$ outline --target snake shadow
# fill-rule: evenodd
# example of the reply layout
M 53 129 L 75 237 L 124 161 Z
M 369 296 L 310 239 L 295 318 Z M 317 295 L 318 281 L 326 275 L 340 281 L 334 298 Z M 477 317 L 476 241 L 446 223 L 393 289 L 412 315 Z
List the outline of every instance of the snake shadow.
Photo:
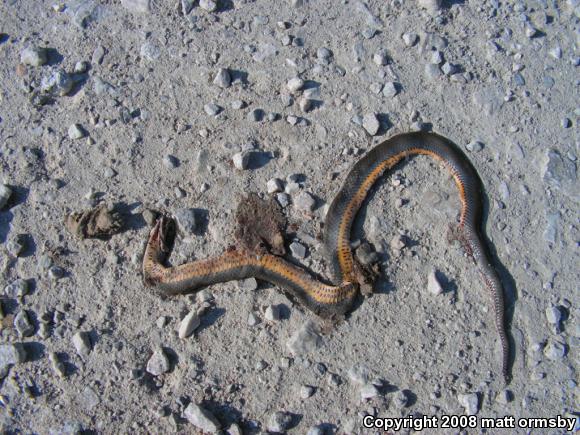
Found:
M 505 328 L 510 348 L 509 363 L 509 372 L 511 375 L 516 356 L 516 344 L 513 336 L 511 332 L 511 327 L 515 312 L 516 303 L 519 298 L 519 294 L 515 280 L 512 275 L 499 258 L 496 247 L 489 239 L 486 231 L 482 231 L 483 240 L 485 245 L 488 249 L 490 258 L 492 265 L 496 270 L 500 278 L 503 287 L 505 310 Z M 489 196 L 485 190 L 482 193 L 483 208 L 482 213 L 482 228 L 484 229 L 488 227 L 490 204 Z

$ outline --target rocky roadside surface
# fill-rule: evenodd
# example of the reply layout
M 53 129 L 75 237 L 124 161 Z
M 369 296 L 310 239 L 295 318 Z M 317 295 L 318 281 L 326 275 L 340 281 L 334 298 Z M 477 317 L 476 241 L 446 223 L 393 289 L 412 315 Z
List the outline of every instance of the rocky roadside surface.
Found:
M 578 285 L 580 281 L 578 203 L 580 4 L 576 1 L 296 0 L 273 2 L 262 0 L 87 0 L 22 2 L 6 0 L 0 10 L 0 160 L 1 322 L 0 347 L 0 425 L 6 433 L 267 433 L 375 433 L 361 426 L 364 415 L 387 417 L 463 414 L 491 417 L 575 416 L 578 409 Z M 380 261 L 382 274 L 373 297 L 361 301 L 347 320 L 330 330 L 274 287 L 253 279 L 216 285 L 195 294 L 164 299 L 141 284 L 141 257 L 155 209 L 176 215 L 180 232 L 171 261 L 176 264 L 221 253 L 232 242 L 236 204 L 246 191 L 276 198 L 290 221 L 287 255 L 318 273 L 328 275 L 319 238 L 327 209 L 349 168 L 371 147 L 395 133 L 432 129 L 459 144 L 480 173 L 488 199 L 487 230 L 505 287 L 514 350 L 513 381 L 507 388 L 501 379 L 500 354 L 489 294 L 460 247 L 446 242 L 447 223 L 457 220 L 460 203 L 452 180 L 439 163 L 420 156 L 402 164 L 377 184 L 354 229 L 353 244 L 371 243 L 363 258 Z M 85 239 L 65 226 L 65 215 L 108 203 L 124 220 L 111 237 Z

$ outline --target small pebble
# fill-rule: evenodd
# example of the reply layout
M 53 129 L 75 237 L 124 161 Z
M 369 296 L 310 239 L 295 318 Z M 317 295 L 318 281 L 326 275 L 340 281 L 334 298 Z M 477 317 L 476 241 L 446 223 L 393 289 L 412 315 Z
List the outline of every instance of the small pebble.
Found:
M 194 309 L 185 316 L 180 323 L 178 334 L 179 338 L 182 339 L 189 337 L 199 326 L 201 324 L 201 320 L 198 314 L 197 310 Z
M 406 241 L 404 237 L 400 235 L 395 235 L 391 240 L 389 244 L 392 250 L 397 251 L 399 251 L 403 249 L 406 245 Z
M 426 10 L 431 13 L 437 12 L 441 9 L 442 1 L 443 0 L 417 0 L 418 6 Z
M 273 414 L 269 418 L 267 427 L 270 432 L 279 433 L 285 433 L 290 426 L 292 422 L 292 414 L 280 411 L 278 411 Z
M 437 50 L 435 50 L 431 52 L 430 61 L 431 64 L 439 65 L 440 64 L 443 62 L 443 56 L 441 52 Z
M 320 335 L 318 328 L 314 322 L 310 321 L 306 321 L 287 341 L 286 345 L 289 351 L 294 355 L 299 355 L 312 352 L 322 345 L 322 338 Z
M 290 202 L 290 196 L 287 194 L 283 192 L 279 193 L 278 193 L 276 197 L 277 201 L 280 205 L 280 206 L 284 208 L 288 206 Z
M 554 58 L 555 59 L 560 59 L 562 56 L 562 50 L 560 46 L 556 46 L 552 48 L 549 51 L 550 56 Z
M 203 9 L 209 12 L 213 12 L 217 10 L 217 2 L 214 0 L 200 0 L 199 2 L 199 6 Z
M 544 354 L 548 359 L 556 361 L 561 359 L 565 356 L 567 352 L 567 348 L 566 344 L 554 340 L 550 340 L 548 344 L 544 349 Z
M 147 372 L 154 376 L 158 376 L 169 371 L 170 367 L 169 359 L 165 353 L 162 349 L 157 349 L 152 355 L 148 361 L 146 367 Z
M 392 402 L 396 409 L 401 409 L 405 407 L 406 407 L 409 401 L 409 399 L 405 393 L 404 391 L 400 390 L 396 392 L 392 398 Z
M 85 332 L 80 331 L 75 333 L 72 338 L 72 342 L 76 350 L 77 354 L 83 358 L 86 358 L 91 351 L 92 347 L 89 335 Z
M 316 390 L 314 387 L 306 385 L 302 385 L 300 389 L 300 395 L 301 399 L 305 400 L 305 399 L 309 398 L 314 394 Z
M 562 313 L 558 307 L 551 305 L 546 309 L 546 316 L 548 323 L 552 324 L 557 325 L 559 324 L 562 318 Z
M 174 215 L 178 228 L 181 233 L 185 235 L 194 234 L 198 226 L 198 221 L 195 209 L 189 208 L 180 208 L 175 211 Z
M 466 149 L 471 152 L 479 152 L 484 148 L 484 144 L 481 142 L 476 140 L 471 142 L 466 145 Z
M 294 93 L 302 89 L 304 85 L 304 81 L 301 79 L 297 77 L 296 77 L 289 80 L 286 85 L 289 91 Z
M 373 59 L 374 63 L 380 66 L 387 65 L 389 60 L 386 50 L 380 50 L 373 55 Z
M 252 122 L 259 122 L 263 120 L 265 114 L 263 110 L 259 108 L 258 108 L 251 110 L 247 115 L 247 119 Z
M 270 195 L 271 194 L 283 191 L 283 181 L 277 178 L 273 178 L 267 181 L 267 191 Z
M 254 327 L 252 326 L 256 326 L 259 322 L 259 318 L 256 315 L 256 314 L 252 312 L 250 313 L 249 313 L 247 322 L 249 326 Z
M 7 204 L 12 194 L 12 189 L 8 186 L 4 184 L 0 184 L 0 209 L 3 209 Z
M 244 170 L 248 169 L 250 161 L 251 153 L 247 151 L 243 151 L 237 153 L 233 155 L 232 160 L 235 168 L 239 170 Z
M 442 294 L 444 290 L 443 289 L 437 277 L 435 269 L 431 269 L 431 270 L 428 276 L 428 282 L 427 286 L 428 290 L 431 294 L 436 295 Z
M 280 320 L 280 309 L 278 305 L 268 305 L 265 310 L 264 315 L 265 319 L 270 322 L 275 322 Z
M 67 95 L 72 89 L 74 85 L 74 82 L 70 75 L 60 68 L 54 67 L 55 68 L 46 69 L 41 80 L 40 88 L 43 93 L 58 97 Z
M 412 32 L 408 32 L 403 34 L 402 38 L 404 42 L 407 47 L 411 47 L 415 45 L 418 42 L 419 38 L 417 34 Z
M 64 378 L 66 375 L 66 368 L 65 364 L 61 361 L 59 359 L 56 353 L 54 352 L 50 352 L 48 357 L 53 369 L 59 377 Z
M 302 112 L 309 112 L 313 107 L 313 102 L 311 99 L 305 98 L 301 98 L 299 102 L 299 106 Z
M 292 256 L 300 259 L 304 259 L 306 256 L 307 251 L 305 246 L 297 242 L 292 242 L 290 245 L 290 250 L 292 254 Z
M 229 72 L 228 69 L 222 68 L 220 68 L 216 74 L 214 80 L 213 79 L 213 84 L 223 89 L 227 88 L 230 86 L 231 82 L 231 77 Z
M 194 426 L 204 433 L 216 433 L 221 429 L 221 424 L 211 412 L 203 407 L 194 403 L 190 403 L 184 411 L 183 416 Z
M 566 129 L 571 127 L 572 124 L 570 119 L 568 118 L 563 118 L 561 121 L 561 127 Z
M 231 104 L 232 109 L 237 110 L 243 109 L 246 105 L 243 100 L 233 100 Z
M 26 295 L 29 289 L 28 281 L 21 279 L 17 279 L 9 284 L 4 288 L 4 296 L 11 298 L 19 298 Z
M 378 119 L 374 113 L 368 113 L 363 117 L 362 124 L 363 128 L 366 130 L 369 135 L 373 136 L 377 134 L 379 130 L 380 126 L 379 120 Z
M 447 76 L 453 75 L 456 71 L 456 67 L 448 62 L 445 62 L 441 68 L 443 73 Z
M 11 343 L 9 344 L 0 344 L 0 379 L 6 377 L 11 366 L 25 362 L 27 357 L 25 347 L 20 343 Z
M 247 291 L 251 292 L 256 290 L 258 288 L 258 284 L 256 279 L 252 277 L 247 279 L 238 281 L 238 287 L 240 290 Z
M 498 403 L 502 405 L 506 405 L 513 400 L 513 395 L 510 390 L 504 389 L 497 394 L 495 400 Z
M 22 337 L 27 337 L 33 335 L 35 330 L 34 326 L 31 322 L 29 317 L 25 310 L 20 310 L 14 318 L 14 326 L 21 338 Z
M 301 191 L 297 196 L 294 201 L 294 205 L 297 210 L 310 213 L 314 210 L 316 203 L 315 198 L 309 193 L 305 191 Z
M 74 140 L 84 138 L 85 134 L 82 128 L 79 124 L 73 124 L 69 126 L 68 131 L 68 135 L 70 139 Z
M 221 112 L 222 108 L 218 105 L 212 102 L 205 105 L 204 108 L 205 113 L 210 116 L 216 116 Z
M 467 415 L 474 415 L 478 413 L 479 409 L 479 398 L 477 393 L 470 393 L 468 394 L 459 394 L 457 398 L 461 406 L 463 406 Z
M 386 82 L 384 86 L 382 91 L 384 96 L 388 98 L 392 98 L 396 96 L 398 93 L 397 87 L 395 83 L 393 82 Z
M 47 52 L 45 48 L 35 46 L 31 46 L 26 48 L 21 52 L 20 56 L 20 60 L 23 64 L 32 66 L 37 67 L 41 66 L 47 63 L 48 59 Z
M 425 65 L 425 75 L 428 79 L 433 80 L 441 76 L 442 72 L 440 68 L 439 69 L 439 65 L 431 63 L 429 63 Z

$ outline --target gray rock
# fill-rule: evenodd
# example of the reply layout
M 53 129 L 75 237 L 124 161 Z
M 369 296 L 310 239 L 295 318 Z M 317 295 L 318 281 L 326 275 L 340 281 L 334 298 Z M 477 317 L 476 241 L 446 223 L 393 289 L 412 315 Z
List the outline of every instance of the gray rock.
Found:
M 164 166 L 168 169 L 173 169 L 179 166 L 179 159 L 172 155 L 167 155 L 165 156 L 164 156 L 162 161 Z
M 20 310 L 14 319 L 14 326 L 17 331 L 21 337 L 27 337 L 33 335 L 35 330 L 34 326 L 31 322 L 28 315 L 25 310 Z
M 406 245 L 406 240 L 403 236 L 399 235 L 395 235 L 391 240 L 389 244 L 392 250 L 395 251 L 399 251 L 403 249 Z
M 289 338 L 286 344 L 289 351 L 294 355 L 299 355 L 312 352 L 322 345 L 322 338 L 319 333 L 317 325 L 311 321 L 307 321 Z
M 100 45 L 95 48 L 95 49 L 92 55 L 91 61 L 93 65 L 100 65 L 102 62 L 105 55 L 105 48 Z
M 551 305 L 546 308 L 546 316 L 548 323 L 552 324 L 557 325 L 559 324 L 562 318 L 562 313 L 559 308 L 553 305 Z
M 243 151 L 237 153 L 233 155 L 232 160 L 235 168 L 239 170 L 244 170 L 248 169 L 250 162 L 251 155 L 251 151 Z
M 389 60 L 388 54 L 386 50 L 380 50 L 373 55 L 373 59 L 374 63 L 380 66 L 386 65 L 388 64 Z
M 252 122 L 259 122 L 263 120 L 264 118 L 265 113 L 264 113 L 263 109 L 258 108 L 251 110 L 247 115 L 247 119 Z
M 300 186 L 298 183 L 294 182 L 288 182 L 285 189 L 284 190 L 287 194 L 291 195 L 296 193 L 300 191 Z
M 188 337 L 198 328 L 201 323 L 201 320 L 197 310 L 194 309 L 187 314 L 182 320 L 179 327 L 178 334 L 179 338 L 183 339 Z
M 40 84 L 40 89 L 43 93 L 58 97 L 67 95 L 72 89 L 74 85 L 74 82 L 70 75 L 60 68 L 51 67 L 51 68 L 45 70 Z
M 100 403 L 100 399 L 98 394 L 90 387 L 86 386 L 81 393 L 79 399 L 80 404 L 82 408 L 87 410 L 91 410 Z
M 296 77 L 289 80 L 286 85 L 287 89 L 291 92 L 296 92 L 302 89 L 304 85 L 304 81 L 301 79 L 297 77 Z
M 194 6 L 196 2 L 196 0 L 181 0 L 181 7 L 182 13 L 185 17 L 186 16 L 190 13 Z
M 372 39 L 376 34 L 377 30 L 373 28 L 367 28 L 363 30 L 361 34 L 366 39 Z
M 297 242 L 292 242 L 290 245 L 290 250 L 293 256 L 300 259 L 304 259 L 306 257 L 307 251 L 305 246 Z
M 147 372 L 154 376 L 158 376 L 169 371 L 170 369 L 170 363 L 168 357 L 162 349 L 157 349 L 152 355 L 148 361 L 146 367 Z
M 386 82 L 383 88 L 382 92 L 384 96 L 388 98 L 392 98 L 398 94 L 397 85 L 393 82 Z
M 418 42 L 419 38 L 417 34 L 412 32 L 408 32 L 403 34 L 402 38 L 404 42 L 407 47 L 411 47 L 415 45 Z
M 251 312 L 250 312 L 248 316 L 247 324 L 252 327 L 257 325 L 260 322 L 258 317 L 257 317 L 255 313 Z
M 477 140 L 474 140 L 466 145 L 466 149 L 471 152 L 479 152 L 484 148 L 484 144 L 481 142 Z
M 69 126 L 68 131 L 68 135 L 71 140 L 75 140 L 83 138 L 85 135 L 84 129 L 78 124 L 73 124 Z
M 441 68 L 443 73 L 447 76 L 454 75 L 457 70 L 457 68 L 452 64 L 448 62 L 445 62 Z
M 380 395 L 380 393 L 378 389 L 375 385 L 369 383 L 364 385 L 360 388 L 360 396 L 362 401 L 369 400 L 376 397 Z
M 576 164 L 572 161 L 566 158 L 563 158 L 558 150 L 552 149 L 546 152 L 543 168 L 543 180 L 550 186 L 566 194 L 574 197 L 578 197 L 578 190 L 576 185 L 577 181 L 577 173 Z
M 213 79 L 213 84 L 223 89 L 228 88 L 231 84 L 231 77 L 229 72 L 228 69 L 222 68 L 220 68 L 216 74 L 214 80 Z
M 430 61 L 431 64 L 440 65 L 443 61 L 443 56 L 441 52 L 437 50 L 435 50 L 431 52 Z
M 65 273 L 64 269 L 59 266 L 53 265 L 49 268 L 48 273 L 48 275 L 51 280 L 57 280 L 63 277 Z
M 317 58 L 320 59 L 328 60 L 329 59 L 332 57 L 332 51 L 325 47 L 321 47 L 317 49 Z
M 369 87 L 370 90 L 375 94 L 379 94 L 381 91 L 383 87 L 383 85 L 379 83 L 372 83 Z
M 442 71 L 441 70 L 437 64 L 427 63 L 425 66 L 425 74 L 426 78 L 430 80 L 434 80 L 442 75 Z
M 378 119 L 374 113 L 369 113 L 363 116 L 362 125 L 369 135 L 373 136 L 377 134 L 379 130 L 380 126 L 380 123 Z
M 513 396 L 510 390 L 505 389 L 497 393 L 495 400 L 496 402 L 502 405 L 506 405 L 513 400 Z
M 185 235 L 192 234 L 195 232 L 198 226 L 198 221 L 196 213 L 194 209 L 190 208 L 181 208 L 176 211 L 174 215 L 177 222 L 178 227 L 181 233 Z
M 209 12 L 213 12 L 217 10 L 217 2 L 214 0 L 200 0 L 199 2 L 199 6 L 203 9 Z
M 221 423 L 217 419 L 210 411 L 199 405 L 192 403 L 190 403 L 184 411 L 183 416 L 193 425 L 205 433 L 217 433 L 221 427 Z
M 363 385 L 369 382 L 371 376 L 371 372 L 369 368 L 365 365 L 359 363 L 352 366 L 348 371 L 348 376 L 351 381 L 356 384 Z
M 305 191 L 301 191 L 297 196 L 294 201 L 294 205 L 297 210 L 304 212 L 311 212 L 315 209 L 316 202 L 315 198 L 309 193 Z
M 258 283 L 256 279 L 252 277 L 247 279 L 238 281 L 238 287 L 240 290 L 247 291 L 255 291 L 258 287 Z
M 47 52 L 45 48 L 34 46 L 29 46 L 23 50 L 20 54 L 20 62 L 26 65 L 37 67 L 41 66 L 47 63 L 48 59 Z
M 150 0 L 121 0 L 121 3 L 125 8 L 134 13 L 146 13 L 150 11 Z
M 544 354 L 548 359 L 556 361 L 563 359 L 567 352 L 567 347 L 565 343 L 551 339 L 547 345 L 544 349 Z
M 566 128 L 566 129 L 571 127 L 572 125 L 572 123 L 570 119 L 568 118 L 563 118 L 560 124 L 562 128 Z
M 281 207 L 285 208 L 286 207 L 289 205 L 290 201 L 290 196 L 287 194 L 283 192 L 277 194 L 276 198 Z
M 4 184 L 0 184 L 0 209 L 3 209 L 7 204 L 12 194 L 12 189 L 8 186 Z
M 307 385 L 303 385 L 300 389 L 300 398 L 304 400 L 310 397 L 314 394 L 316 390 L 314 387 Z
M 457 398 L 460 405 L 464 408 L 467 415 L 476 415 L 479 410 L 479 397 L 477 393 L 470 393 L 466 394 L 458 394 Z
M 429 272 L 428 279 L 427 288 L 430 293 L 436 295 L 442 294 L 443 293 L 443 289 L 437 277 L 435 269 L 431 269 L 430 274 Z
M 6 247 L 7 251 L 14 257 L 18 257 L 24 252 L 25 248 L 25 240 L 24 235 L 19 234 L 14 236 L 7 242 Z
M 222 108 L 218 105 L 212 102 L 205 105 L 204 106 L 204 110 L 207 115 L 212 116 L 217 116 L 222 110 Z
M 277 305 L 268 305 L 265 310 L 264 313 L 264 317 L 267 321 L 271 322 L 275 322 L 280 320 L 280 307 Z
M 268 180 L 266 188 L 267 188 L 267 192 L 270 194 L 277 193 L 283 191 L 283 181 L 277 178 L 273 178 L 269 180 Z
M 151 41 L 147 41 L 141 45 L 140 50 L 140 56 L 145 59 L 152 62 L 157 60 L 161 56 L 161 51 L 159 47 L 155 43 Z
M 22 363 L 26 361 L 26 352 L 24 346 L 20 343 L 12 343 L 8 344 L 0 344 L 0 379 L 6 377 L 11 366 Z
M 80 331 L 75 333 L 72 338 L 72 342 L 76 350 L 77 354 L 83 358 L 86 358 L 91 351 L 92 350 L 92 346 L 89 335 L 85 332 Z
M 57 354 L 54 352 L 50 352 L 48 356 L 48 357 L 53 369 L 58 376 L 62 378 L 66 377 L 66 367 L 64 363 L 59 359 Z
M 4 295 L 9 298 L 18 298 L 23 296 L 28 293 L 29 287 L 28 281 L 21 279 L 16 279 L 11 283 L 7 285 L 4 289 Z
M 418 6 L 426 10 L 431 13 L 435 13 L 441 9 L 442 1 L 443 0 L 417 0 L 417 2 Z
M 246 105 L 244 101 L 240 100 L 235 100 L 231 102 L 231 105 L 232 109 L 237 110 L 243 109 Z
M 290 426 L 292 422 L 292 416 L 290 413 L 278 411 L 271 415 L 268 421 L 268 431 L 275 433 L 285 433 Z

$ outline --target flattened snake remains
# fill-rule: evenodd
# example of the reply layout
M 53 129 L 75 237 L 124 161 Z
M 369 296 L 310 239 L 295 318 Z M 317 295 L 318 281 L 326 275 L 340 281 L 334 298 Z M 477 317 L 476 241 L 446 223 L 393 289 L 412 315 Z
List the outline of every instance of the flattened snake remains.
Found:
M 509 382 L 508 358 L 510 350 L 506 332 L 503 289 L 499 276 L 491 262 L 488 248 L 485 241 L 482 214 L 483 203 L 481 182 L 474 168 L 457 146 L 444 137 L 431 133 L 418 132 L 397 135 L 376 146 L 354 165 L 328 210 L 324 230 L 324 245 L 326 257 L 332 270 L 332 284 L 323 283 L 305 270 L 287 261 L 272 250 L 242 246 L 230 249 L 220 256 L 171 267 L 166 267 L 165 262 L 170 253 L 175 234 L 173 219 L 161 216 L 151 230 L 143 261 L 143 274 L 145 283 L 155 287 L 164 294 L 189 293 L 196 289 L 217 283 L 254 277 L 281 287 L 320 317 L 338 319 L 350 310 L 360 288 L 364 289 L 364 274 L 352 254 L 350 243 L 351 227 L 358 211 L 372 186 L 381 175 L 407 156 L 419 154 L 428 155 L 443 162 L 451 173 L 458 188 L 461 204 L 460 220 L 453 232 L 455 238 L 459 240 L 480 271 L 484 283 L 491 293 L 495 318 L 495 323 L 502 349 L 502 373 L 505 381 Z

